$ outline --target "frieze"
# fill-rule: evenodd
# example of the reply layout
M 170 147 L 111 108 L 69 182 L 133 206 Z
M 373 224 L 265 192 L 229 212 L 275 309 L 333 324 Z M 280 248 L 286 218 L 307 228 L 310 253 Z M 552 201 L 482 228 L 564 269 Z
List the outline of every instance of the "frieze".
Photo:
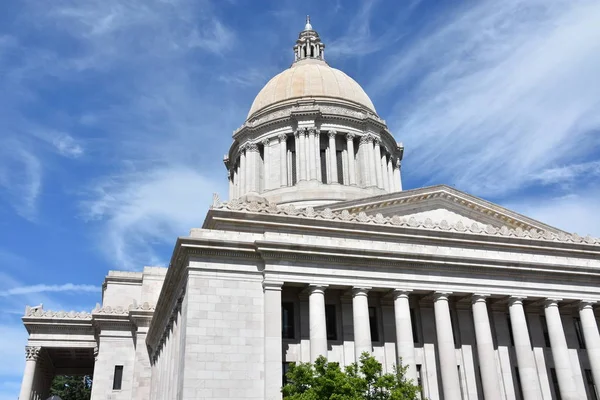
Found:
M 377 115 L 370 112 L 365 112 L 353 110 L 342 106 L 324 105 L 312 105 L 295 105 L 291 107 L 270 112 L 257 118 L 253 118 L 247 121 L 239 128 L 233 132 L 233 137 L 245 128 L 254 128 L 260 125 L 291 116 L 292 114 L 321 112 L 323 114 L 345 116 L 360 120 L 371 119 L 385 126 L 385 120 L 381 119 Z
M 351 213 L 347 210 L 333 211 L 328 208 L 320 211 L 310 207 L 300 209 L 290 205 L 279 207 L 269 203 L 245 202 L 238 199 L 234 199 L 228 202 L 213 203 L 212 209 L 219 209 L 288 216 L 362 223 L 368 224 L 387 225 L 437 231 L 442 231 L 494 236 L 525 238 L 557 242 L 589 244 L 590 245 L 600 245 L 600 239 L 589 236 L 583 237 L 576 234 L 567 234 L 563 232 L 556 233 L 534 229 L 524 229 L 518 226 L 515 230 L 504 225 L 499 228 L 493 226 L 474 223 L 466 225 L 462 222 L 450 223 L 446 220 L 434 221 L 429 218 L 420 221 L 413 216 L 407 218 L 398 216 L 387 217 L 379 213 L 375 215 L 369 215 L 362 211 L 357 213 Z
M 45 318 L 64 319 L 91 319 L 92 317 L 91 313 L 85 312 L 67 311 L 63 311 L 45 310 L 41 307 L 26 307 L 25 317 Z

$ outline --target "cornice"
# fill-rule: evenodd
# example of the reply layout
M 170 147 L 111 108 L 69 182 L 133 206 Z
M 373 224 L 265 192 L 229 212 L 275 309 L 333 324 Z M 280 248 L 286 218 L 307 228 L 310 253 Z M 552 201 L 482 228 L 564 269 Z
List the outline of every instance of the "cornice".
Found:
M 521 240 L 533 240 L 546 243 L 578 244 L 596 247 L 600 245 L 600 239 L 589 236 L 583 237 L 576 234 L 568 234 L 561 231 L 557 233 L 532 228 L 527 230 L 520 227 L 513 229 L 509 228 L 505 225 L 499 228 L 493 226 L 474 223 L 466 225 L 461 222 L 451 223 L 445 220 L 439 221 L 433 221 L 429 218 L 418 220 L 414 217 L 407 218 L 398 216 L 387 217 L 379 213 L 375 215 L 368 215 L 363 210 L 353 214 L 347 209 L 340 211 L 332 211 L 329 207 L 319 211 L 311 207 L 300 209 L 291 205 L 280 207 L 272 203 L 244 202 L 236 199 L 224 203 L 218 202 L 213 203 L 211 209 L 286 216 L 292 217 L 357 223 L 362 224 L 392 226 L 423 230 L 435 232 L 452 232 L 470 236 L 475 239 L 479 236 L 486 236 L 510 238 Z M 600 251 L 600 248 L 594 248 L 594 251 Z
M 487 219 L 493 219 L 506 226 L 515 229 L 520 228 L 527 231 L 535 230 L 544 231 L 550 231 L 557 234 L 562 231 L 537 221 L 533 221 L 524 216 L 487 201 L 461 192 L 443 185 L 428 187 L 387 194 L 335 204 L 327 206 L 335 211 L 347 210 L 353 214 L 387 208 L 398 205 L 412 204 L 429 200 L 444 200 L 464 207 L 473 212 L 480 214 Z M 321 206 L 314 209 L 322 211 L 325 207 Z

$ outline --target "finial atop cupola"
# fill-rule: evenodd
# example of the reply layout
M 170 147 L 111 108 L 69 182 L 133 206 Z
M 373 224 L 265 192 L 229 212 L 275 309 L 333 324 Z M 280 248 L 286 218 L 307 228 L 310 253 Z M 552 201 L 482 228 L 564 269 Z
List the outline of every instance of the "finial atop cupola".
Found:
M 324 61 L 324 43 L 322 43 L 318 34 L 313 28 L 310 22 L 310 16 L 307 14 L 304 30 L 300 32 L 299 37 L 294 48 L 295 58 L 294 62 L 306 59 L 315 59 Z
M 304 31 L 308 31 L 313 30 L 312 25 L 310 23 L 310 17 L 308 14 L 306 17 L 306 22 L 305 26 Z

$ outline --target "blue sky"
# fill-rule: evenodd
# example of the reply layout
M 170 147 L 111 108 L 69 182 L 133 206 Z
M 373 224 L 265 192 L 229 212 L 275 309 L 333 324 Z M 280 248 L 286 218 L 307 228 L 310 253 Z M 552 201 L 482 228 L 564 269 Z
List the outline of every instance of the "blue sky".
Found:
M 403 173 L 405 189 L 444 182 L 572 232 L 600 236 L 600 2 L 589 0 L 420 1 L 341 1 L 61 0 L 47 2 L 25 0 L 0 4 L 0 333 L 0 399 L 17 397 L 24 361 L 25 332 L 20 323 L 25 304 L 44 304 L 45 309 L 90 310 L 100 298 L 100 285 L 108 269 L 139 269 L 145 265 L 165 265 L 176 237 L 201 224 L 214 191 L 226 198 L 227 178 L 221 161 L 231 142 L 231 132 L 242 124 L 254 97 L 270 77 L 291 65 L 293 45 L 307 13 L 326 44 L 327 62 L 351 75 L 363 86 L 396 137 L 406 145 Z

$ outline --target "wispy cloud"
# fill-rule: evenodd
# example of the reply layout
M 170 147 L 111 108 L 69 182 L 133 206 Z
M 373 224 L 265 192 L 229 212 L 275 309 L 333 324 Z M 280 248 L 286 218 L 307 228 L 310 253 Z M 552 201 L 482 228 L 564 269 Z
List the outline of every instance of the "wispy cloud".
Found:
M 528 196 L 507 202 L 506 206 L 523 214 L 564 230 L 584 236 L 588 234 L 595 237 L 600 237 L 600 215 L 598 212 L 598 198 L 600 198 L 600 189 L 597 188 L 592 190 L 588 190 L 576 191 L 568 195 L 550 196 L 544 195 Z
M 19 215 L 29 220 L 34 220 L 37 215 L 37 207 L 38 199 L 42 186 L 43 169 L 41 163 L 36 154 L 23 147 L 18 141 L 0 141 L 0 184 L 0 198 L 5 197 L 8 203 L 12 205 Z
M 554 184 L 558 183 L 563 184 L 568 184 L 572 183 L 579 178 L 583 176 L 587 179 L 591 179 L 600 177 L 600 160 L 591 162 L 576 164 L 572 164 L 565 166 L 550 168 L 544 170 L 532 176 L 531 179 L 546 185 Z
M 56 285 L 47 285 L 43 284 L 15 287 L 10 289 L 0 290 L 0 297 L 37 293 L 52 292 L 70 292 L 74 293 L 89 292 L 97 293 L 102 289 L 98 286 L 67 283 L 68 284 Z
M 457 8 L 443 19 L 437 19 L 423 29 L 424 35 L 386 61 L 369 86 L 370 92 L 381 98 L 387 98 L 394 93 L 404 93 L 392 108 L 388 121 L 396 135 L 406 146 L 405 170 L 409 179 L 421 183 L 449 183 L 479 194 L 496 196 L 524 187 L 529 179 L 556 165 L 564 165 L 573 173 L 584 172 L 568 165 L 577 159 L 590 156 L 591 147 L 598 144 L 592 132 L 600 126 L 598 115 L 600 108 L 600 81 L 596 79 L 600 64 L 600 3 L 586 0 L 556 1 L 507 0 L 500 2 L 489 1 L 470 3 Z
M 154 265 L 163 265 L 169 260 L 157 249 L 161 245 L 172 245 L 177 236 L 187 235 L 191 227 L 200 226 L 206 209 L 210 203 L 213 191 L 223 193 L 224 187 L 190 168 L 181 166 L 160 168 L 148 172 L 119 176 L 98 185 L 90 200 L 84 203 L 87 217 L 101 223 L 103 227 L 100 237 L 100 244 L 108 257 L 116 263 L 118 268 L 140 269 L 144 262 Z

